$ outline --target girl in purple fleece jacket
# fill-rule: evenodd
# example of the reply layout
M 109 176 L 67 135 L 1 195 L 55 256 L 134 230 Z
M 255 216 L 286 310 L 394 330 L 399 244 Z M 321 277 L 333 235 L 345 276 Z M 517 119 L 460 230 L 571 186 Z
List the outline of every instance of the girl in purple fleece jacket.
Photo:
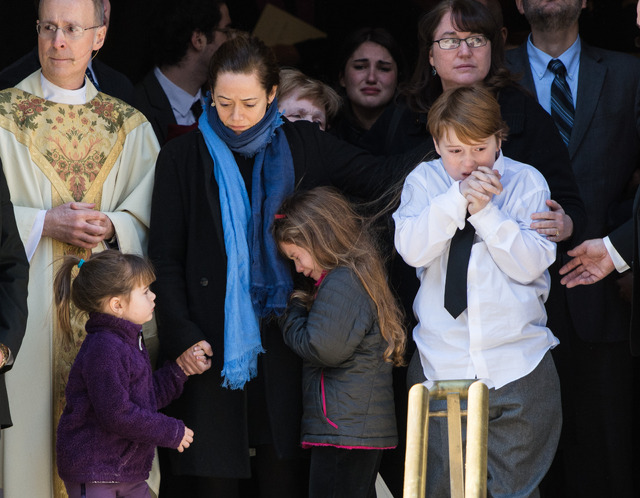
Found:
M 66 405 L 57 429 L 57 466 L 70 498 L 96 498 L 117 497 L 146 498 L 150 496 L 146 480 L 149 475 L 156 446 L 175 448 L 182 452 L 193 440 L 193 432 L 180 421 L 157 412 L 180 395 L 189 374 L 203 372 L 211 366 L 203 350 L 197 346 L 153 373 L 142 337 L 142 324 L 152 319 L 155 296 L 148 287 L 156 279 L 151 264 L 139 256 L 108 250 L 95 254 L 87 262 L 74 256 L 65 257 L 56 275 L 54 286 L 58 319 L 71 342 L 70 304 L 90 315 L 85 327 L 87 335 L 71 368 L 65 393 Z M 186 354 L 197 357 L 199 370 L 185 367 Z M 77 276 L 72 281 L 72 273 L 77 266 Z

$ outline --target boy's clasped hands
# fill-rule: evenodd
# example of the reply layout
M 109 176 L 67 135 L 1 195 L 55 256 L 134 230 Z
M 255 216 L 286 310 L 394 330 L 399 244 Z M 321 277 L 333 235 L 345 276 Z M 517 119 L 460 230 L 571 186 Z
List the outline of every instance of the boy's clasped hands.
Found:
M 490 201 L 493 196 L 501 193 L 503 188 L 500 179 L 501 175 L 498 171 L 486 166 L 480 166 L 460 181 L 459 188 L 461 193 L 468 202 L 468 211 L 470 215 L 474 215 L 485 207 Z

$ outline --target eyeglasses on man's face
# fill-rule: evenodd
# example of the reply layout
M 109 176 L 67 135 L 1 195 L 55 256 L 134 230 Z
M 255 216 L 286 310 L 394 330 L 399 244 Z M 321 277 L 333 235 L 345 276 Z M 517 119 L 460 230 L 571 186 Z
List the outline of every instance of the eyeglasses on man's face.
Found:
M 437 43 L 441 49 L 446 50 L 451 50 L 459 48 L 462 42 L 465 42 L 469 48 L 479 48 L 487 45 L 488 41 L 489 41 L 486 36 L 479 34 L 481 35 L 474 35 L 463 39 L 457 38 L 443 38 L 438 40 L 434 40 L 433 43 Z
M 37 32 L 40 37 L 44 39 L 54 39 L 58 30 L 62 31 L 66 39 L 78 39 L 82 37 L 85 31 L 102 27 L 102 24 L 85 28 L 77 25 L 68 25 L 59 27 L 51 23 L 40 23 L 38 20 L 36 27 Z

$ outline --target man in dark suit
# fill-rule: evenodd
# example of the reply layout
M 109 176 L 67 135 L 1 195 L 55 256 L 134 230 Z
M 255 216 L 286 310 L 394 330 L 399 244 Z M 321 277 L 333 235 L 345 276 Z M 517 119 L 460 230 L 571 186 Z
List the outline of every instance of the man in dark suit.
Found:
M 565 137 L 577 183 L 587 210 L 588 223 L 585 238 L 602 237 L 624 224 L 631 216 L 632 178 L 640 160 L 640 61 L 630 56 L 588 46 L 578 35 L 578 18 L 587 0 L 516 0 L 517 9 L 527 17 L 532 31 L 527 42 L 507 54 L 507 61 L 513 72 L 523 75 L 521 83 L 537 96 L 540 104 L 553 116 L 560 131 Z M 565 302 L 548 302 L 550 327 L 561 340 L 558 368 L 563 388 L 564 425 L 559 464 L 566 489 L 555 488 L 558 496 L 613 496 L 620 497 L 633 496 L 631 463 L 632 457 L 632 359 L 629 349 L 630 304 L 621 297 L 616 276 L 611 275 L 594 286 L 568 288 Z M 558 97 L 558 88 L 566 88 L 564 96 Z
M 122 100 L 131 105 L 134 105 L 134 88 L 132 83 L 127 77 L 96 58 L 90 61 L 88 69 L 90 78 L 98 90 Z M 3 69 L 0 73 L 0 90 L 13 87 L 27 77 L 40 68 L 40 63 L 37 46 L 34 49 L 10 65 Z M 109 0 L 104 0 L 104 24 L 108 27 L 111 8 Z
M 201 90 L 208 78 L 208 68 L 211 57 L 222 43 L 227 39 L 227 30 L 231 22 L 226 4 L 218 1 L 206 0 L 190 0 L 181 2 L 165 1 L 159 8 L 160 18 L 155 29 L 157 35 L 157 45 L 155 59 L 156 65 L 135 88 L 135 105 L 147 118 L 153 127 L 161 146 L 169 140 L 194 128 L 198 117 L 201 112 Z
M 11 368 L 20 348 L 25 331 L 27 316 L 27 290 L 29 271 L 29 266 L 21 240 L 17 229 L 7 184 L 0 162 L 0 317 L 0 428 L 5 429 L 12 425 L 4 376 Z

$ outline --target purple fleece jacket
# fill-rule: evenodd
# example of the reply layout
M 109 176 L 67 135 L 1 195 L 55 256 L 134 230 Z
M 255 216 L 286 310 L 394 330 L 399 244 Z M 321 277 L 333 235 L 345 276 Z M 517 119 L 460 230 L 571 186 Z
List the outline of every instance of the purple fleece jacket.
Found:
M 60 477 L 66 482 L 138 482 L 148 478 L 156 446 L 177 448 L 183 438 L 185 427 L 182 421 L 157 412 L 180 395 L 187 377 L 175 362 L 169 362 L 152 374 L 147 351 L 141 343 L 142 327 L 125 320 L 106 314 L 92 313 L 86 325 L 87 336 L 71 368 L 66 389 L 66 406 L 60 420 L 57 432 L 57 464 Z

